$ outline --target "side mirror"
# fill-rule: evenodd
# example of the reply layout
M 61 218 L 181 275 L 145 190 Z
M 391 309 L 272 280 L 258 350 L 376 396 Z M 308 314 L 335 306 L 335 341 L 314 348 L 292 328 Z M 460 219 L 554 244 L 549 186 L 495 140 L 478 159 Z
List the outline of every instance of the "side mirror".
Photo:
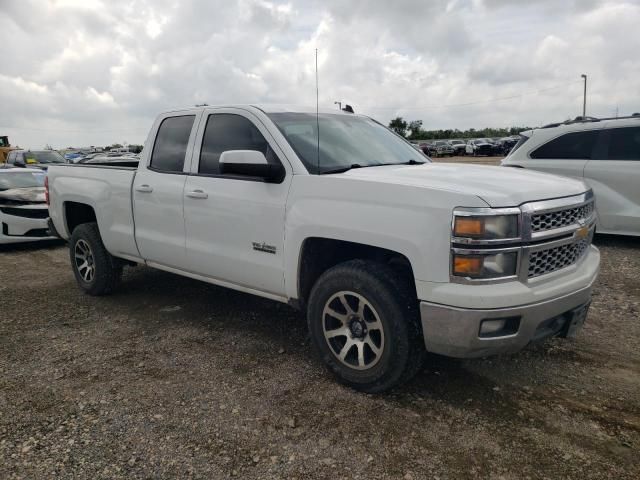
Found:
M 262 152 L 251 150 L 229 150 L 222 153 L 219 159 L 220 174 L 257 177 L 262 178 L 267 182 L 272 183 L 277 183 L 281 182 L 285 174 L 284 168 L 279 164 L 270 164 Z

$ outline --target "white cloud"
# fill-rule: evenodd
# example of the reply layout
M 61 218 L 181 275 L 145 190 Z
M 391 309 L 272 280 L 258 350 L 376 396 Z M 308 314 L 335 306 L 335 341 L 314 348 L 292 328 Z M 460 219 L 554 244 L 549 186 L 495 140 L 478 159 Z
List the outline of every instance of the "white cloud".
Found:
M 526 2 L 514 0 L 453 0 L 341 1 L 192 0 L 178 3 L 167 0 L 58 1 L 34 0 L 8 0 L 0 3 L 0 40 L 6 48 L 0 74 L 1 130 L 16 143 L 29 146 L 109 143 L 117 141 L 142 142 L 154 116 L 162 110 L 198 103 L 315 103 L 314 51 L 319 50 L 320 102 L 329 108 L 338 99 L 384 122 L 399 114 L 409 119 L 422 119 L 426 128 L 458 128 L 546 123 L 580 113 L 582 88 L 579 74 L 589 74 L 588 114 L 601 115 L 639 111 L 640 36 L 635 33 L 640 20 L 640 2 L 588 0 Z

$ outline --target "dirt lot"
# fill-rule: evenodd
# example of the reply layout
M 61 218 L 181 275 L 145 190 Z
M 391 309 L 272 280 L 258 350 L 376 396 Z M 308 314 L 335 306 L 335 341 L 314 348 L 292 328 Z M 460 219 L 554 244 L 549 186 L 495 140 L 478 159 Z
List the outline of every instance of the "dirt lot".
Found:
M 337 385 L 313 356 L 301 316 L 287 306 L 142 267 L 128 269 L 119 293 L 97 299 L 79 293 L 69 266 L 66 247 L 58 245 L 3 248 L 0 257 L 0 478 L 297 478 L 386 478 L 405 479 L 514 478 L 637 479 L 640 469 L 640 239 L 596 238 L 603 255 L 603 267 L 588 323 L 575 342 L 556 340 L 515 355 L 469 362 L 432 357 L 427 368 L 414 382 L 388 395 L 368 396 Z

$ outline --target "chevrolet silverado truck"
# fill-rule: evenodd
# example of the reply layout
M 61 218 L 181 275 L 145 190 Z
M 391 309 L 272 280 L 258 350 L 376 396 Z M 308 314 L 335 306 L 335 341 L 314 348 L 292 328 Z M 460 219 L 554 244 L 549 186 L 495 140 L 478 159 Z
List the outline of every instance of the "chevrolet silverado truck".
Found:
M 140 158 L 115 165 L 53 165 L 48 169 L 47 196 L 50 206 L 50 227 L 69 242 L 70 263 L 80 288 L 92 296 L 114 292 L 125 267 L 140 264 L 285 303 L 306 312 L 310 336 L 323 362 L 342 382 L 365 392 L 381 392 L 404 382 L 419 371 L 429 352 L 454 357 L 480 357 L 514 351 L 551 336 L 574 337 L 585 319 L 601 256 L 591 243 L 595 222 L 594 198 L 590 189 L 580 180 L 498 167 L 433 163 L 403 139 L 369 117 L 342 112 L 253 106 L 205 106 L 160 114 L 153 125 Z

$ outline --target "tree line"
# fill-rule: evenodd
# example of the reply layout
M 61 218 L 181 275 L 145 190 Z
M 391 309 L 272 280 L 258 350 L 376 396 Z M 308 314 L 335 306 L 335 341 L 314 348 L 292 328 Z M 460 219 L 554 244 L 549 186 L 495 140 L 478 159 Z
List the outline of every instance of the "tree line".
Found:
M 397 117 L 390 121 L 388 127 L 400 135 L 410 140 L 425 140 L 448 139 L 474 138 L 495 137 L 502 137 L 516 135 L 523 131 L 531 129 L 528 127 L 486 128 L 477 130 L 473 128 L 467 130 L 451 129 L 427 130 L 422 129 L 422 120 L 418 120 L 406 121 L 401 117 Z

